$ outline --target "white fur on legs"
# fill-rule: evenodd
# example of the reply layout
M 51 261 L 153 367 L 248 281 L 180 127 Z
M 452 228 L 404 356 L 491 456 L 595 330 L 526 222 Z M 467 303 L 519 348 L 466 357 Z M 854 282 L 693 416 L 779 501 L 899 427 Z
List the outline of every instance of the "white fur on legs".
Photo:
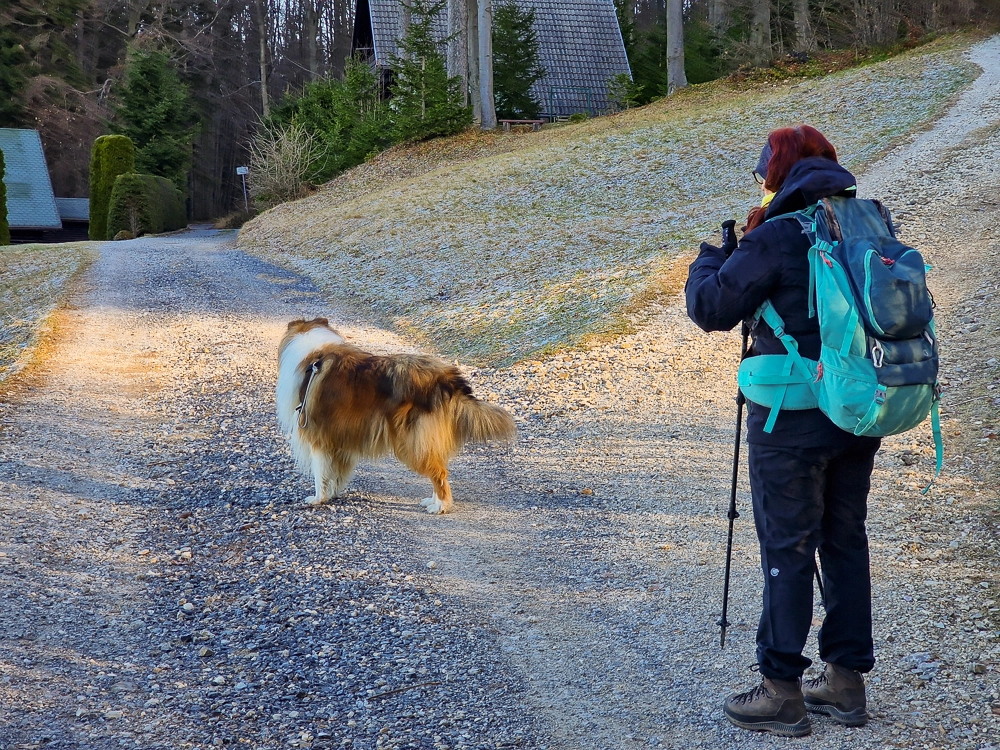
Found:
M 339 494 L 339 487 L 331 487 L 331 479 L 335 472 L 335 468 L 327 455 L 313 451 L 311 455 L 311 466 L 314 480 L 315 492 L 312 496 L 306 497 L 305 503 L 316 506 L 324 504 Z
M 421 500 L 420 505 L 425 508 L 429 514 L 442 514 L 442 504 L 435 492 L 431 497 Z
M 338 454 L 331 456 L 312 450 L 310 460 L 311 468 L 315 485 L 315 494 L 305 499 L 309 505 L 321 505 L 332 499 L 338 499 L 353 473 L 357 458 L 350 455 Z

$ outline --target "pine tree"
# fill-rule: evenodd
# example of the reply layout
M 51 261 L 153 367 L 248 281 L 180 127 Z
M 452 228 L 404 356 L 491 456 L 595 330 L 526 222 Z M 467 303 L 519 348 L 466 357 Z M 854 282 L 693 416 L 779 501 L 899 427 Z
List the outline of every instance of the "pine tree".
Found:
M 324 182 L 349 168 L 361 163 L 371 154 L 382 150 L 391 144 L 387 134 L 387 108 L 380 95 L 380 85 L 377 73 L 365 62 L 352 58 L 347 60 L 343 79 L 325 78 L 307 84 L 300 96 L 288 99 L 272 111 L 272 115 L 264 123 L 265 128 L 298 126 L 316 138 L 325 152 L 324 157 L 307 179 L 311 182 Z
M 195 114 L 188 97 L 188 90 L 180 80 L 167 55 L 158 51 L 133 50 L 129 55 L 124 80 L 115 109 L 114 131 L 130 138 L 136 147 L 136 168 L 139 172 L 169 178 L 183 193 L 187 194 L 187 180 L 192 158 L 192 143 L 196 129 Z
M 540 64 L 538 36 L 534 29 L 535 12 L 533 8 L 522 11 L 513 0 L 506 0 L 496 4 L 493 19 L 493 41 L 494 87 L 497 117 L 501 119 L 537 119 L 541 104 L 531 95 L 531 87 L 545 76 L 545 71 Z
M 23 127 L 30 124 L 33 113 L 25 110 L 25 94 L 30 80 L 38 76 L 44 76 L 82 87 L 86 83 L 71 46 L 74 40 L 73 29 L 79 13 L 86 4 L 86 0 L 2 0 L 0 4 L 0 127 Z M 58 94 L 51 95 L 54 87 L 48 84 L 41 93 L 44 98 L 58 100 Z
M 22 67 L 28 59 L 20 42 L 10 29 L 0 26 L 0 127 L 17 127 L 21 125 L 24 113 L 21 99 L 22 91 L 27 79 Z
M 410 24 L 400 43 L 402 56 L 394 58 L 392 66 L 396 78 L 390 105 L 394 140 L 399 142 L 425 139 L 436 136 L 455 134 L 472 123 L 472 109 L 464 104 L 460 76 L 448 77 L 445 58 L 432 33 L 432 20 L 445 8 L 446 0 L 410 0 Z

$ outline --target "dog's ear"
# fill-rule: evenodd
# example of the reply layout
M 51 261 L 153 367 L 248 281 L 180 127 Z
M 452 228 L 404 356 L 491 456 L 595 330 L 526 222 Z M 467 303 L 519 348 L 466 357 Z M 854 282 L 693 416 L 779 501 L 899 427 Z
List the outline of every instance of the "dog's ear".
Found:
M 305 321 L 301 319 L 297 319 L 289 322 L 286 329 L 289 331 L 301 325 Z
M 330 327 L 328 319 L 324 317 L 319 317 L 315 319 L 315 321 L 323 325 L 323 326 Z

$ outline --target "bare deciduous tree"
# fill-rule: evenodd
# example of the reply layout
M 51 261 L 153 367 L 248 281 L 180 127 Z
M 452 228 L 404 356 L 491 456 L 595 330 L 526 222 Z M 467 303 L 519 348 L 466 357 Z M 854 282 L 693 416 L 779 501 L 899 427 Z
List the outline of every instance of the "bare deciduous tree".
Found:
M 756 64 L 763 65 L 770 61 L 772 55 L 771 44 L 771 0 L 752 0 L 751 7 L 750 43 L 751 53 Z
M 469 89 L 468 72 L 469 68 L 468 29 L 468 7 L 467 0 L 448 0 L 447 9 L 448 30 L 447 69 L 449 77 L 460 76 L 462 80 L 462 93 L 468 103 Z
M 794 0 L 793 14 L 796 37 L 795 35 L 794 49 L 798 52 L 814 52 L 817 46 L 815 35 L 813 31 L 810 19 L 809 0 Z
M 480 121 L 482 129 L 495 129 L 497 125 L 494 96 L 493 81 L 492 40 L 492 0 L 478 0 L 479 66 L 479 81 L 481 116 Z
M 672 94 L 680 88 L 687 86 L 687 80 L 685 72 L 683 18 L 684 0 L 667 0 L 667 91 L 668 95 Z
M 250 195 L 258 205 L 265 208 L 279 203 L 304 197 L 311 189 L 307 178 L 317 170 L 324 155 L 323 147 L 312 134 L 297 125 L 262 127 L 249 146 L 250 157 L 248 181 Z

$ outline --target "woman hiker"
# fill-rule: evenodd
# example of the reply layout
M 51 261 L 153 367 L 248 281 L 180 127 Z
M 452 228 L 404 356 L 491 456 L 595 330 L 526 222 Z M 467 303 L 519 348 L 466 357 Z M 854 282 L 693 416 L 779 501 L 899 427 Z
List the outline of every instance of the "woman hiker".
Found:
M 874 666 L 868 541 L 865 524 L 870 478 L 880 439 L 856 436 L 835 426 L 819 409 L 780 410 L 770 431 L 765 431 L 770 409 L 748 401 L 749 476 L 764 579 L 762 612 L 757 633 L 757 658 L 762 684 L 727 698 L 723 706 L 726 717 L 738 727 L 798 737 L 811 733 L 808 712 L 825 713 L 844 725 L 857 726 L 868 721 L 863 675 Z M 819 131 L 806 125 L 771 132 L 754 174 L 764 191 L 763 205 L 751 211 L 739 246 L 721 249 L 705 243 L 690 269 L 685 291 L 689 316 L 704 331 L 728 331 L 745 320 L 751 324 L 752 345 L 747 355 L 786 354 L 786 349 L 765 322 L 754 323 L 754 312 L 769 298 L 805 358 L 818 359 L 821 350 L 817 318 L 809 318 L 809 242 L 797 220 L 766 221 L 805 208 L 830 195 L 854 195 L 856 179 L 838 164 L 835 149 Z M 827 666 L 819 677 L 802 683 L 802 674 L 812 661 L 802 655 L 813 616 L 813 577 L 817 549 L 822 567 L 826 615 L 818 637 L 820 656 Z

